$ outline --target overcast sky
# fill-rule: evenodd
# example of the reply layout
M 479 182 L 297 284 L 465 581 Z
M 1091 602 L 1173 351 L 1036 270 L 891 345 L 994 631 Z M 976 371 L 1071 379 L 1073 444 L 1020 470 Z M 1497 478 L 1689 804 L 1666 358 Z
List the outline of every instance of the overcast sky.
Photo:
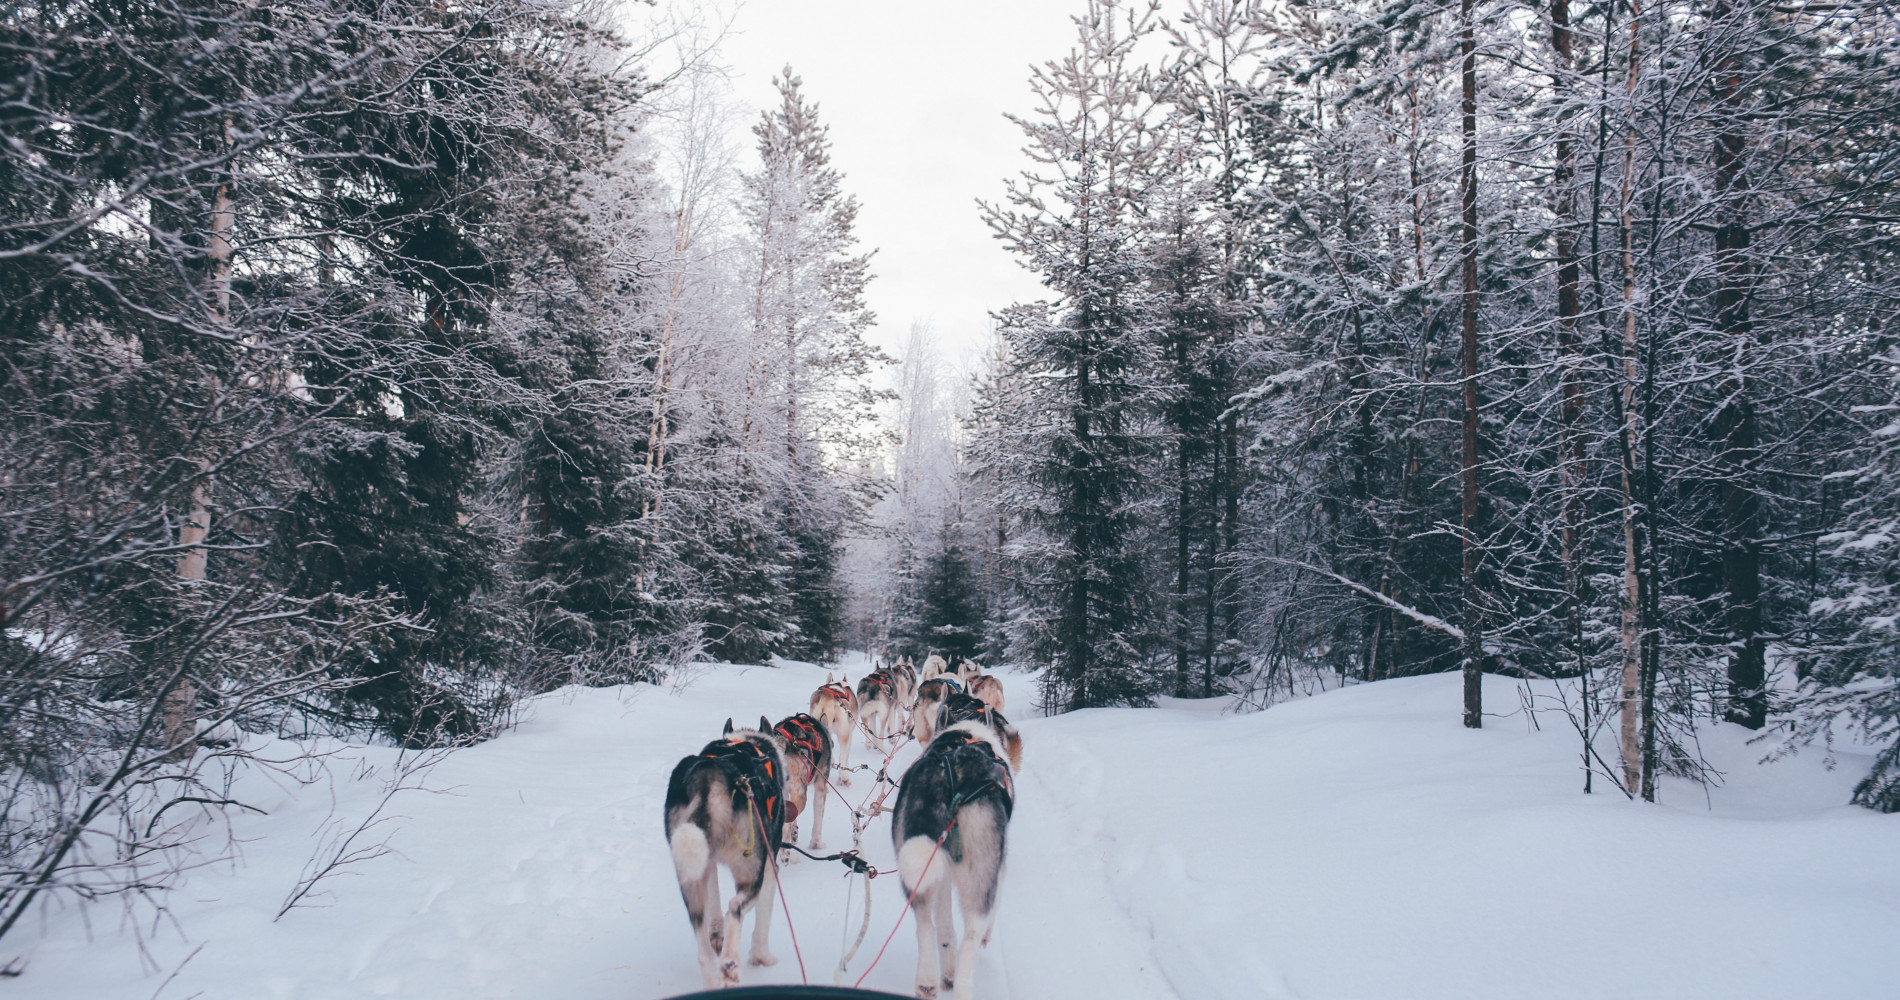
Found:
M 862 205 L 858 233 L 863 246 L 877 248 L 869 297 L 879 321 L 874 341 L 894 351 L 913 321 L 930 322 L 947 357 L 964 361 L 983 343 L 989 312 L 1014 302 L 1044 297 L 1048 293 L 992 236 L 979 215 L 975 199 L 1001 200 L 1004 179 L 1025 168 L 1022 131 L 1002 115 L 1032 110 L 1028 67 L 1067 52 L 1081 0 L 959 0 L 953 4 L 912 0 L 746 0 L 721 48 L 738 99 L 753 106 L 741 121 L 748 129 L 760 109 L 777 102 L 770 80 L 789 62 L 830 128 L 835 164 Z

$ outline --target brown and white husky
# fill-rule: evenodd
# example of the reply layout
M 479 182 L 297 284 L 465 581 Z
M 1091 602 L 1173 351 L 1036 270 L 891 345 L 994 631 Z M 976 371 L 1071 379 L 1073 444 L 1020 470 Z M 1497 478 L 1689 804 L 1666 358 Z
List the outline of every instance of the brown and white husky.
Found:
M 859 682 L 856 693 L 859 709 L 859 720 L 867 735 L 867 745 L 875 739 L 881 746 L 896 732 L 900 705 L 898 683 L 887 670 L 880 669 L 872 672 Z
M 833 740 L 824 723 L 810 714 L 798 713 L 779 722 L 770 729 L 778 739 L 785 762 L 784 786 L 786 799 L 784 841 L 788 845 L 796 844 L 798 837 L 798 822 L 810 802 L 811 826 L 810 848 L 815 852 L 822 851 L 822 824 L 832 767 Z M 782 861 L 791 859 L 789 850 L 781 857 Z
M 847 787 L 850 783 L 848 768 L 850 751 L 857 718 L 857 699 L 847 679 L 836 680 L 828 673 L 825 683 L 811 695 L 809 713 L 820 721 L 831 736 L 839 770 L 839 784 Z
M 1004 711 L 1004 692 L 1001 682 L 995 675 L 985 673 L 970 679 L 967 686 L 969 695 L 982 701 L 991 708 L 999 712 Z
M 909 658 L 905 656 L 885 670 L 896 683 L 899 707 L 907 712 L 914 708 L 917 696 L 918 675 Z

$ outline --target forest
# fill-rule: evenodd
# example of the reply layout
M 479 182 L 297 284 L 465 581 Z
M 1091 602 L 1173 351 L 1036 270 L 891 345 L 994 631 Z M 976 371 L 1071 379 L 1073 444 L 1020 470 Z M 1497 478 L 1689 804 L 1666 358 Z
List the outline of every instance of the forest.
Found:
M 1575 729 L 1583 788 L 1653 800 L 1660 777 L 1704 777 L 1697 725 L 1721 719 L 1760 733 L 1760 755 L 1826 754 L 1850 738 L 1875 749 L 1852 801 L 1900 812 L 1900 309 L 1900 16 L 1888 3 L 1788 0 L 1076 0 L 1074 47 L 1033 68 L 1014 114 L 1027 162 L 971 207 L 1048 293 L 995 314 L 993 340 L 967 372 L 918 324 L 895 352 L 878 346 L 866 294 L 876 268 L 816 95 L 786 66 L 772 108 L 744 121 L 716 84 L 716 34 L 690 10 L 638 23 L 606 1 L 49 0 L 0 6 L 0 939 L 47 897 L 160 892 L 205 810 L 243 810 L 222 775 L 254 734 L 376 742 L 419 751 L 488 741 L 544 692 L 662 680 L 695 664 L 945 656 L 1038 674 L 1042 713 L 1223 695 L 1254 711 L 1324 688 L 1461 671 L 1463 725 L 1483 727 L 1482 675 L 1561 681 L 1553 709 Z

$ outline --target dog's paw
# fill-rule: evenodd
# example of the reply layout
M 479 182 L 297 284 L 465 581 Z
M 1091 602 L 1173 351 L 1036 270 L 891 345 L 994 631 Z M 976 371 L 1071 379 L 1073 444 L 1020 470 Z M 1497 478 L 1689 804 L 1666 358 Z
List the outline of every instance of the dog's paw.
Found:
M 721 968 L 724 981 L 727 987 L 740 985 L 739 965 L 738 961 L 728 961 L 723 963 Z
M 937 987 L 933 985 L 919 984 L 916 988 L 916 995 L 925 1000 L 935 1000 L 938 994 Z
M 775 956 L 768 952 L 755 952 L 749 958 L 750 963 L 755 966 L 768 967 L 777 964 L 778 960 Z
M 810 845 L 811 851 L 815 853 L 822 853 L 825 849 L 822 843 L 816 837 L 815 836 Z

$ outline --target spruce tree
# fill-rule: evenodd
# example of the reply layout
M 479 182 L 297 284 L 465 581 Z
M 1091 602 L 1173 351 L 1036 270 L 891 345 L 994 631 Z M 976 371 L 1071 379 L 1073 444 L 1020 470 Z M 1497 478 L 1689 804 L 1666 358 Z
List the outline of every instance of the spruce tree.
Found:
M 1153 28 L 1152 9 L 1125 10 L 1113 2 L 1093 2 L 1077 20 L 1078 45 L 1068 56 L 1037 71 L 1033 83 L 1045 111 L 1035 119 L 1020 119 L 1032 156 L 1045 171 L 1011 187 L 1012 209 L 990 208 L 991 225 L 1060 298 L 1050 309 L 1019 308 L 1007 313 L 999 332 L 1008 340 L 1031 423 L 1004 430 L 1016 440 L 993 442 L 995 448 L 1018 448 L 1028 457 L 1023 477 L 1004 501 L 1032 530 L 1016 543 L 1027 607 L 1015 616 L 1017 658 L 1050 662 L 1043 681 L 1045 706 L 1052 710 L 1147 702 L 1158 686 L 1148 663 L 1155 630 L 1146 555 L 1141 546 L 1141 515 L 1153 500 L 1144 462 L 1151 445 L 1146 417 L 1157 394 L 1146 250 L 1137 201 L 1152 158 L 1147 96 L 1133 50 Z

